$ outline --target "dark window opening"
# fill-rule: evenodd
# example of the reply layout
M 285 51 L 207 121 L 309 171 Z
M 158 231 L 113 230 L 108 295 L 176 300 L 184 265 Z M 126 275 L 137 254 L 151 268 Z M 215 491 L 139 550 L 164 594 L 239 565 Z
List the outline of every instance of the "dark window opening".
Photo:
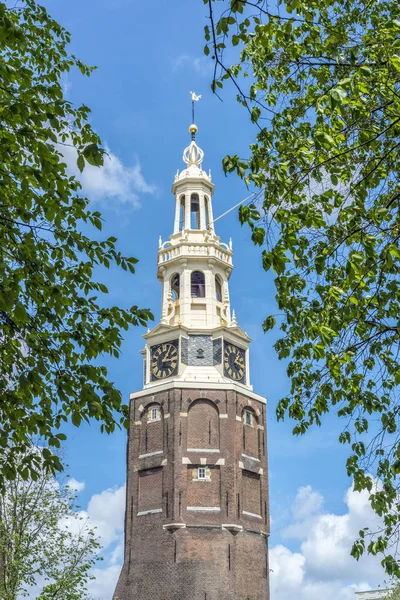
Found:
M 199 198 L 197 194 L 192 194 L 191 199 L 191 209 L 190 228 L 193 229 L 200 229 L 200 209 Z
M 199 271 L 194 271 L 191 275 L 191 298 L 205 298 L 205 277 L 203 273 Z
M 220 277 L 218 276 L 220 275 L 216 275 L 215 278 L 215 286 L 216 300 L 220 302 L 222 302 L 222 282 Z
M 185 198 L 183 195 L 180 200 L 180 230 L 183 230 L 185 227 Z
M 176 273 L 172 276 L 171 281 L 171 294 L 173 299 L 175 300 L 179 299 L 180 295 L 180 277 L 178 273 Z

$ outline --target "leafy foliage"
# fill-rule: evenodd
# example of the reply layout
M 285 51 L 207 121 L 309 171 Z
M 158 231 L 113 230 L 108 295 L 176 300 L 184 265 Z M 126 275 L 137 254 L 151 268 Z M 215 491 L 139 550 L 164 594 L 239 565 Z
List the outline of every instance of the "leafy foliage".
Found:
M 18 469 L 23 478 L 35 477 L 39 469 L 39 456 L 27 453 L 32 438 L 39 436 L 53 448 L 58 448 L 65 436 L 60 430 L 69 419 L 77 427 L 83 420 L 96 419 L 104 431 L 112 432 L 120 420 L 125 424 L 126 414 L 119 392 L 108 378 L 106 369 L 98 360 L 104 355 L 119 356 L 122 334 L 131 325 L 144 325 L 152 316 L 149 310 L 133 306 L 127 310 L 115 306 L 105 307 L 98 298 L 108 293 L 105 285 L 94 280 L 94 270 L 116 266 L 134 274 L 137 259 L 123 256 L 117 249 L 115 236 L 97 242 L 85 234 L 91 227 L 101 231 L 102 220 L 99 212 L 89 210 L 87 199 L 80 196 L 80 183 L 68 174 L 61 150 L 65 144 L 76 148 L 79 170 L 83 170 L 86 163 L 99 166 L 103 163 L 103 150 L 88 121 L 90 110 L 84 105 L 77 107 L 64 98 L 61 77 L 76 66 L 86 76 L 93 70 L 68 53 L 69 34 L 33 0 L 25 0 L 17 5 L 0 2 L 0 198 L 0 395 L 0 484 L 16 478 Z M 61 463 L 51 450 L 44 449 L 43 456 L 45 469 L 61 469 Z M 24 461 L 18 463 L 15 457 L 22 452 Z M 1 458 L 6 451 L 7 461 Z
M 60 486 L 56 480 L 42 471 L 36 481 L 24 479 L 19 475 L 7 484 L 7 491 L 0 496 L 0 595 L 3 600 L 15 600 L 22 597 L 31 597 L 32 587 L 40 588 L 37 600 L 84 600 L 89 597 L 85 587 L 90 577 L 90 570 L 99 559 L 98 554 L 100 546 L 96 538 L 95 533 L 74 508 L 74 496 L 68 486 Z
M 382 563 L 389 575 L 400 575 L 400 568 L 396 555 L 400 523 L 399 365 L 400 301 L 399 283 L 400 193 L 400 3 L 396 0 L 280 0 L 274 14 L 263 0 L 226 0 L 222 3 L 206 0 L 209 22 L 205 29 L 207 51 L 216 63 L 212 89 L 217 92 L 227 80 L 232 83 L 257 130 L 248 159 L 230 155 L 222 161 L 226 173 L 235 172 L 249 184 L 258 188 L 260 201 L 240 209 L 239 219 L 250 226 L 254 243 L 262 247 L 263 268 L 275 271 L 276 298 L 281 316 L 269 315 L 263 323 L 266 332 L 278 323 L 283 336 L 274 344 L 279 358 L 288 360 L 287 372 L 291 382 L 290 394 L 278 402 L 277 415 L 280 420 L 288 415 L 297 422 L 292 432 L 303 435 L 312 425 L 320 425 L 326 412 L 333 412 L 344 422 L 339 442 L 350 446 L 346 472 L 354 479 L 355 490 L 369 489 L 372 508 L 383 517 L 384 527 L 380 532 L 361 531 L 352 553 L 357 558 L 367 549 L 371 554 L 384 553 Z M 231 66 L 224 63 L 224 50 L 229 44 L 240 47 L 238 62 Z
M 396 581 L 392 581 L 387 593 L 383 598 L 383 600 L 400 600 L 400 584 L 397 579 Z

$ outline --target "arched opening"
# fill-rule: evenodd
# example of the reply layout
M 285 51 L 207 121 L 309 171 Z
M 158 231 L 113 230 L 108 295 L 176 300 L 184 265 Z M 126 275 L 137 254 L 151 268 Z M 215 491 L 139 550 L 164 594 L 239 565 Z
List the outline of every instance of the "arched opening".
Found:
M 142 424 L 141 431 L 142 435 L 141 446 L 141 453 L 144 454 L 163 451 L 163 440 L 164 436 L 163 425 L 163 412 L 161 406 L 158 404 L 152 404 L 146 408 L 146 409 L 142 416 Z
M 185 225 L 185 196 L 181 196 L 180 201 L 180 222 L 179 229 L 182 230 L 184 229 Z
M 214 403 L 208 400 L 197 400 L 191 404 L 188 413 L 188 434 L 187 447 L 195 449 L 219 449 L 219 415 L 218 410 Z
M 205 298 L 205 277 L 203 273 L 199 271 L 193 271 L 191 275 L 191 298 Z
M 175 300 L 179 299 L 180 295 L 180 277 L 178 273 L 172 274 L 170 286 L 172 298 Z
M 219 275 L 216 275 L 215 278 L 215 288 L 216 300 L 220 302 L 222 302 L 222 281 Z
M 260 435 L 258 427 L 258 417 L 251 407 L 245 407 L 242 412 L 243 432 L 243 452 L 247 455 L 258 458 L 260 457 Z
M 205 196 L 204 199 L 205 218 L 205 225 L 207 230 L 209 229 L 210 225 L 209 205 L 209 201 L 207 196 Z
M 190 228 L 193 229 L 200 229 L 200 209 L 199 198 L 197 194 L 192 194 L 191 197 L 191 209 Z

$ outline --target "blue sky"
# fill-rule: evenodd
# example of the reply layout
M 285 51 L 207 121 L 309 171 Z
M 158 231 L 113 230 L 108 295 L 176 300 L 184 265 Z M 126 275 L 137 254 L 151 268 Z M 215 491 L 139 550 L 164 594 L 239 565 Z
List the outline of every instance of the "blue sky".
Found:
M 214 216 L 218 216 L 249 194 L 242 182 L 234 176 L 224 177 L 221 166 L 222 157 L 230 153 L 246 156 L 255 132 L 246 112 L 237 102 L 232 87 L 222 91 L 222 102 L 209 91 L 213 65 L 202 55 L 205 9 L 202 0 L 154 0 L 150 3 L 137 0 L 70 0 L 66 2 L 47 1 L 50 12 L 72 33 L 71 50 L 84 61 L 98 67 L 89 80 L 74 72 L 65 81 L 66 94 L 76 103 L 83 102 L 92 108 L 91 123 L 109 149 L 111 160 L 102 171 L 91 168 L 84 172 L 82 180 L 85 192 L 105 218 L 104 235 L 116 235 L 121 251 L 139 258 L 136 275 L 132 277 L 116 270 L 102 274 L 113 302 L 127 306 L 134 304 L 151 308 L 158 321 L 160 308 L 160 287 L 156 277 L 156 259 L 159 234 L 165 240 L 172 231 L 174 199 L 170 191 L 175 171 L 183 166 L 181 155 L 189 140 L 188 128 L 191 118 L 190 89 L 203 96 L 196 108 L 197 140 L 205 153 L 204 168 L 211 168 L 216 189 L 213 201 Z M 301 439 L 291 436 L 291 422 L 276 423 L 275 404 L 288 388 L 284 363 L 278 361 L 272 348 L 275 333 L 263 334 L 261 324 L 266 315 L 275 310 L 273 274 L 262 271 L 259 250 L 252 245 L 248 229 L 240 226 L 234 210 L 216 224 L 217 232 L 226 243 L 232 236 L 235 266 L 230 283 L 231 302 L 240 325 L 253 339 L 251 350 L 251 373 L 254 390 L 268 398 L 268 438 L 272 524 L 271 546 L 274 550 L 275 579 L 273 583 L 273 600 L 297 598 L 309 600 L 319 597 L 349 599 L 353 597 L 353 584 L 360 589 L 376 585 L 382 579 L 376 562 L 357 565 L 348 556 L 351 536 L 360 516 L 369 515 L 365 500 L 346 493 L 351 483 L 344 472 L 346 454 L 336 441 L 340 425 L 334 415 L 326 418 L 322 428 L 312 431 Z M 119 552 L 121 524 L 122 488 L 125 481 L 125 432 L 118 432 L 111 436 L 101 435 L 95 423 L 78 429 L 70 428 L 66 450 L 69 473 L 81 483 L 79 501 L 100 529 L 109 517 L 115 534 L 109 534 L 102 573 L 98 573 L 98 586 L 105 600 L 112 598 L 102 585 L 109 567 L 114 578 L 122 561 Z M 136 328 L 126 334 L 121 359 L 106 361 L 110 376 L 128 401 L 130 392 L 140 389 L 142 384 L 141 347 L 143 330 Z M 321 539 L 321 549 L 335 539 L 337 548 L 343 543 L 346 567 L 340 566 L 334 553 L 325 558 L 311 556 Z M 65 157 L 74 173 L 74 157 L 70 155 Z M 304 595 L 294 595 L 303 587 Z

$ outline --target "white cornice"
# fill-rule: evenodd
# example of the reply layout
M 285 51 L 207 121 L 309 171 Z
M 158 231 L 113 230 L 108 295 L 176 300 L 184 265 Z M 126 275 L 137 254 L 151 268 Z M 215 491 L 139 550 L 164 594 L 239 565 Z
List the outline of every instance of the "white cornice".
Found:
M 223 383 L 191 382 L 175 381 L 173 380 L 166 383 L 155 384 L 148 388 L 130 394 L 130 399 L 134 399 L 154 394 L 161 391 L 165 391 L 171 389 L 199 389 L 222 390 L 227 390 L 234 391 L 264 404 L 268 403 L 267 402 L 266 398 L 256 393 L 251 391 L 247 388 L 236 383 Z
M 181 335 L 209 335 L 214 339 L 221 337 L 225 337 L 233 342 L 244 341 L 249 344 L 252 340 L 244 330 L 238 326 L 234 327 L 220 326 L 213 328 L 189 328 L 182 325 L 180 326 L 174 326 L 159 324 L 141 337 L 147 340 L 155 336 L 168 335 L 174 334 L 179 337 Z

